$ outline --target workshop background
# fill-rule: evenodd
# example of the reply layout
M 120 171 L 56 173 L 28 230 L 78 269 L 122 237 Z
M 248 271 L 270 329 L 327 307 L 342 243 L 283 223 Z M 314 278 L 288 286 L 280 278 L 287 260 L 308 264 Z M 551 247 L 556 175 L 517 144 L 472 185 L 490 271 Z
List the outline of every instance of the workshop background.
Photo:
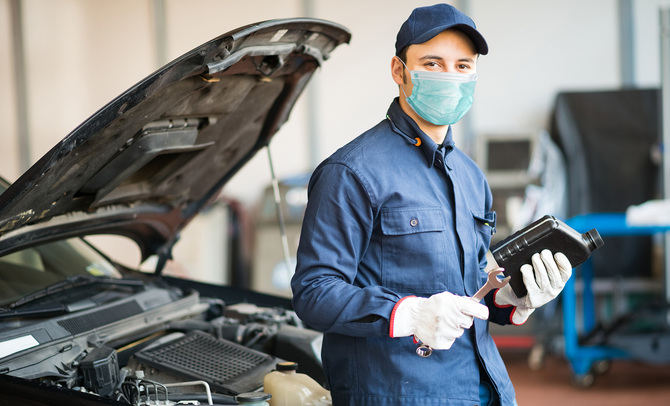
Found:
M 270 147 L 283 198 L 290 257 L 295 256 L 309 173 L 317 164 L 341 146 L 383 119 L 397 88 L 389 77 L 396 32 L 413 8 L 432 4 L 436 1 L 378 0 L 251 0 L 240 2 L 225 0 L 0 0 L 0 175 L 12 181 L 97 109 L 162 65 L 198 45 L 235 28 L 267 19 L 303 16 L 322 18 L 344 25 L 352 32 L 352 43 L 335 51 L 323 70 L 318 71 Z M 526 194 L 528 184 L 537 183 L 530 156 L 550 130 L 558 93 L 620 90 L 661 88 L 661 28 L 659 10 L 670 7 L 670 0 L 460 0 L 449 2 L 471 16 L 489 43 L 490 53 L 478 60 L 479 77 L 473 109 L 454 129 L 456 144 L 487 170 L 500 217 L 498 239 L 529 219 Z M 190 245 L 177 244 L 171 272 L 203 280 L 237 284 L 286 297 L 290 272 L 283 255 L 267 156 L 261 152 L 224 188 L 222 198 L 184 230 Z M 572 389 L 570 371 L 561 355 L 561 328 L 530 361 L 535 373 L 525 364 L 531 347 L 536 350 L 540 340 L 537 325 L 516 332 L 500 332 L 501 347 L 522 404 L 603 404 L 629 404 L 642 401 L 659 404 L 670 404 L 670 371 L 667 364 L 655 365 L 634 360 L 614 362 L 609 373 L 586 391 Z M 113 237 L 97 237 L 93 240 L 131 265 L 138 266 L 139 253 L 130 242 Z M 634 293 L 659 292 L 664 284 L 661 268 L 636 281 Z M 598 280 L 602 295 L 616 283 Z M 511 163 L 496 157 L 496 145 L 504 150 Z M 569 210 L 557 204 L 554 214 L 566 216 Z M 660 248 L 662 253 L 663 242 L 656 238 L 651 243 Z M 550 320 L 561 322 L 559 308 Z M 242 258 L 230 259 L 242 251 Z

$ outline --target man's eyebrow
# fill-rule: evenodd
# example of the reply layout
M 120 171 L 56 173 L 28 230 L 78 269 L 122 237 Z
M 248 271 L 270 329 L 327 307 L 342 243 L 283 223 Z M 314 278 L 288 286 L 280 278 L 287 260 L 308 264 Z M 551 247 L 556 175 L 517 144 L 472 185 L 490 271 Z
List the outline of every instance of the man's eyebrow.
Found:
M 436 60 L 441 61 L 445 60 L 442 57 L 434 55 L 427 55 L 420 57 L 419 60 Z M 463 62 L 474 63 L 474 59 L 470 58 L 461 58 L 457 60 L 459 61 L 457 62 Z
M 443 60 L 443 58 L 439 56 L 431 55 L 425 55 L 418 59 L 421 60 Z

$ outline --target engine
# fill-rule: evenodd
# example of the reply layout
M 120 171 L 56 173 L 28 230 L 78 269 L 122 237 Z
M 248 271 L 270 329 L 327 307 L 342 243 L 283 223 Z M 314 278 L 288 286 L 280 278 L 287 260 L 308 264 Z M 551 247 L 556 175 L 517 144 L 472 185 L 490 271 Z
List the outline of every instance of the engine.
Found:
M 323 384 L 324 380 L 320 357 L 322 335 L 315 331 L 304 328 L 294 312 L 281 308 L 260 307 L 246 303 L 227 305 L 219 299 L 201 298 L 196 291 L 182 293 L 175 289 L 154 288 L 95 309 L 47 320 L 17 324 L 12 334 L 33 337 L 40 345 L 0 360 L 0 372 L 54 388 L 89 394 L 131 405 L 214 404 L 238 404 L 239 395 L 262 390 L 264 376 L 275 369 L 276 363 L 287 360 L 299 363 L 302 371 Z

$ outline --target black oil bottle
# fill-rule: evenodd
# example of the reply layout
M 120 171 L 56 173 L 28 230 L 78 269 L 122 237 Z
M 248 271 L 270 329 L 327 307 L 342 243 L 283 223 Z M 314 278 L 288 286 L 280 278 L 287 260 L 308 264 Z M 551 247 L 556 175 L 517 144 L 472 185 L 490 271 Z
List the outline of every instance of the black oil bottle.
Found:
M 523 297 L 527 293 L 520 270 L 522 264 L 531 264 L 531 256 L 547 248 L 554 253 L 561 252 L 569 259 L 570 263 L 574 267 L 586 261 L 594 250 L 602 246 L 604 242 L 595 228 L 583 234 L 580 233 L 561 221 L 552 216 L 547 215 L 511 235 L 491 248 L 488 257 L 489 263 L 486 269 L 494 269 L 496 265 L 505 269 L 504 275 L 511 276 L 510 284 L 517 297 Z

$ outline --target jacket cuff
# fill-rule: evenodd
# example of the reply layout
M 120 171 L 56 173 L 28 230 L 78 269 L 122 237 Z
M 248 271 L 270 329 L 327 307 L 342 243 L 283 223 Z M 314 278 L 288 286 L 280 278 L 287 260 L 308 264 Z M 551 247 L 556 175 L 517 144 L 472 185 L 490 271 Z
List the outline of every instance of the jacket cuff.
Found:
M 506 325 L 511 323 L 511 315 L 515 307 L 512 305 L 503 305 L 495 303 L 495 297 L 499 289 L 497 289 L 488 293 L 485 298 L 485 303 L 489 309 L 489 321 L 501 325 Z
M 413 295 L 411 295 L 402 298 L 396 302 L 395 306 L 393 308 L 390 316 L 389 329 L 389 337 L 393 338 L 397 337 L 394 334 L 394 327 L 396 323 L 396 313 L 399 306 L 405 299 L 415 297 L 417 297 Z
M 511 311 L 509 315 L 509 323 L 518 326 L 523 325 L 528 319 L 531 313 L 532 313 L 532 309 L 526 309 L 519 311 L 519 307 L 509 304 L 498 304 L 496 300 L 496 295 L 500 289 L 496 289 L 493 294 L 493 303 L 497 308 L 502 309 L 507 309 L 511 308 Z M 528 310 L 531 310 L 529 313 Z

